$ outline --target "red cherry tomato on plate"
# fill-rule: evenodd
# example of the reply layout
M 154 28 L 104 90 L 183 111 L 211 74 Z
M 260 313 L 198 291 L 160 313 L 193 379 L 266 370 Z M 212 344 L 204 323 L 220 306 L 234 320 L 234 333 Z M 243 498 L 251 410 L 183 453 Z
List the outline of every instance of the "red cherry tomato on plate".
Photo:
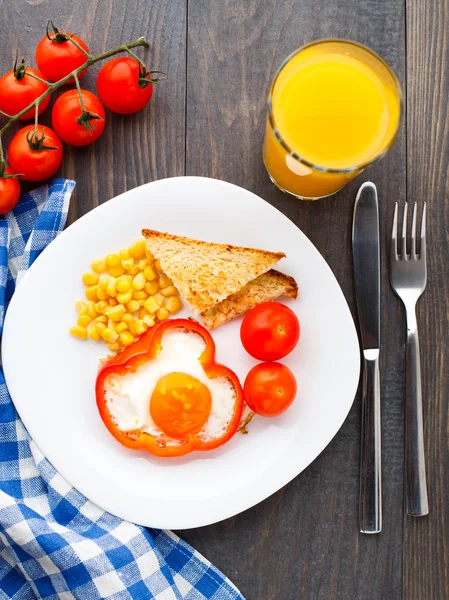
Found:
M 61 164 L 63 154 L 61 141 L 53 130 L 48 127 L 39 124 L 35 133 L 34 129 L 34 125 L 25 126 L 17 132 L 12 139 L 8 151 L 8 159 L 13 170 L 27 180 L 32 181 L 40 181 L 51 177 L 59 168 Z
M 60 31 L 50 22 L 54 30 L 50 33 L 47 25 L 47 35 L 41 39 L 36 48 L 36 62 L 41 72 L 51 81 L 57 81 L 67 76 L 70 72 L 84 64 L 87 58 L 84 52 L 73 43 L 72 39 L 87 52 L 89 52 L 88 47 L 82 39 L 75 35 L 68 32 Z M 86 70 L 78 74 L 78 78 L 82 77 Z M 73 77 L 67 83 L 74 82 Z
M 14 175 L 14 172 L 8 165 L 0 177 L 0 215 L 4 215 L 14 208 L 18 201 L 20 196 L 20 185 L 18 179 L 15 177 L 5 177 L 5 175 Z
M 16 66 L 0 78 L 0 110 L 11 116 L 18 114 L 47 90 L 47 85 L 32 76 L 33 75 L 45 79 L 44 75 L 37 70 L 25 66 L 24 60 L 20 65 Z M 38 110 L 39 114 L 43 112 L 49 104 L 50 96 L 48 96 L 40 102 Z M 35 117 L 35 106 L 20 117 L 20 120 L 31 119 Z
M 283 358 L 293 350 L 297 344 L 300 334 L 300 327 L 298 319 L 294 312 L 287 306 L 277 302 L 265 302 L 250 310 L 242 321 L 240 333 L 243 346 L 250 355 L 259 360 L 273 361 Z
M 269 417 L 276 416 L 284 412 L 292 403 L 296 395 L 297 389 L 296 379 L 290 369 L 281 363 L 271 362 L 265 362 L 257 365 L 251 369 L 246 378 L 244 385 L 244 398 L 250 409 L 259 415 Z
M 134 113 L 144 108 L 149 101 L 152 95 L 153 87 L 150 73 L 143 69 L 136 59 L 129 57 L 119 57 L 106 62 L 99 72 L 97 80 L 97 88 L 100 98 L 106 107 L 114 112 L 122 114 L 129 114 Z
M 75 146 L 82 146 L 90 144 L 100 137 L 105 127 L 105 112 L 103 106 L 98 98 L 92 92 L 85 90 L 81 90 L 81 94 L 85 111 L 84 113 L 81 107 L 80 100 L 77 90 L 69 90 L 61 95 L 53 106 L 52 113 L 52 124 L 55 131 L 61 139 L 65 142 Z

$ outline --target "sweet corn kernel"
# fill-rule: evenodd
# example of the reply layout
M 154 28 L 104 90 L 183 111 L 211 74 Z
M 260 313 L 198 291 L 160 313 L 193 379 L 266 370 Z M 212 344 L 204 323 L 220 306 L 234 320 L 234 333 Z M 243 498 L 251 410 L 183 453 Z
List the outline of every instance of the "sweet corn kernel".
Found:
M 144 250 L 145 256 L 149 262 L 154 260 L 154 257 L 144 242 L 145 245 Z
M 163 306 L 165 301 L 165 297 L 160 293 L 159 292 L 155 294 L 154 295 L 153 297 L 157 303 L 159 308 Z
M 107 300 L 109 297 L 107 291 L 104 289 L 99 288 L 97 291 L 97 296 L 98 300 L 103 301 Z
M 115 328 L 116 332 L 120 333 L 128 329 L 128 324 L 125 322 L 121 322 L 117 324 Z
M 134 278 L 132 282 L 132 287 L 136 290 L 141 290 L 144 288 L 146 281 L 143 273 L 138 273 Z
M 135 264 L 132 268 L 127 271 L 128 274 L 134 277 L 136 275 L 140 272 L 137 264 Z
M 130 258 L 122 260 L 121 263 L 122 267 L 126 270 L 130 270 L 131 269 L 135 266 L 135 262 L 133 257 L 130 257 Z
M 169 315 L 169 313 L 167 309 L 165 308 L 159 308 L 156 314 L 156 315 L 159 320 L 163 320 L 167 318 Z
M 93 301 L 97 301 L 97 292 L 100 286 L 96 285 L 92 285 L 85 290 L 85 295 L 88 300 Z
M 129 331 L 125 331 L 121 333 L 120 334 L 120 339 L 121 343 L 125 346 L 128 346 L 133 343 L 135 338 L 134 337 Z
M 144 240 L 139 239 L 134 242 L 129 248 L 129 254 L 135 258 L 141 258 L 144 256 L 146 245 Z
M 104 328 L 101 333 L 103 340 L 107 342 L 112 343 L 116 342 L 119 337 L 119 334 L 113 330 L 109 328 Z
M 128 249 L 121 249 L 119 252 L 119 256 L 121 260 L 125 260 L 130 258 L 130 253 Z
M 130 301 L 133 297 L 133 293 L 130 289 L 129 291 L 117 294 L 117 301 L 121 304 L 125 304 Z
M 91 318 L 89 319 L 94 319 L 97 315 L 97 310 L 96 312 L 95 304 L 93 301 L 89 301 L 87 306 L 87 310 L 86 314 Z
M 114 307 L 109 308 L 107 313 L 108 317 L 114 321 L 120 321 L 121 317 L 126 313 L 126 311 L 125 307 L 121 304 L 118 305 Z
M 106 290 L 107 284 L 109 280 L 109 274 L 105 272 L 106 273 L 102 273 L 99 277 L 98 283 L 100 288 L 104 290 Z
M 96 327 L 96 329 L 100 336 L 102 333 L 102 331 L 106 329 L 106 326 L 104 322 L 97 322 Z
M 136 300 L 146 299 L 148 297 L 146 292 L 143 289 L 141 290 L 134 291 L 133 295 L 132 293 L 132 298 Z
M 98 273 L 103 273 L 106 269 L 106 263 L 105 259 L 102 258 L 98 258 L 93 260 L 91 265 L 94 272 L 100 274 Z
M 95 308 L 96 312 L 101 314 L 103 311 L 108 305 L 109 304 L 105 301 L 100 301 L 95 304 Z
M 159 303 L 157 301 L 154 296 L 145 300 L 144 305 L 145 308 L 150 314 L 154 314 L 160 307 Z
M 77 320 L 77 325 L 81 327 L 86 328 L 89 323 L 91 322 L 91 318 L 86 314 L 84 315 L 80 315 Z
M 116 306 L 118 303 L 116 299 L 117 298 L 109 298 L 109 306 Z
M 113 343 L 109 343 L 108 346 L 109 349 L 114 352 L 118 352 L 120 350 L 120 346 L 119 342 L 115 342 Z
M 85 285 L 93 285 L 97 283 L 99 278 L 98 274 L 86 272 L 82 276 L 82 280 Z
M 159 287 L 162 288 L 166 288 L 170 286 L 173 286 L 173 283 L 171 279 L 165 275 L 163 274 L 161 274 L 159 278 Z
M 88 335 L 90 339 L 94 341 L 98 341 L 100 339 L 100 335 L 98 331 L 97 332 L 96 324 L 92 321 L 87 328 Z
M 134 322 L 134 318 L 133 315 L 128 312 L 122 316 L 121 321 L 127 323 L 127 324 L 132 323 Z
M 129 311 L 132 313 L 136 312 L 139 308 L 140 307 L 138 301 L 134 300 L 130 300 L 126 305 Z
M 106 289 L 107 294 L 112 297 L 114 297 L 117 295 L 116 284 L 116 278 L 110 275 Z
M 143 307 L 139 309 L 138 314 L 138 319 L 141 320 L 142 320 L 145 315 L 148 314 L 145 308 Z
M 115 322 L 110 318 L 108 318 L 108 321 L 106 326 L 107 328 L 112 330 L 115 331 Z
M 141 271 L 142 271 L 147 267 L 148 263 L 147 259 L 140 259 L 138 262 L 138 266 Z
M 161 294 L 166 297 L 173 296 L 177 295 L 177 289 L 172 285 L 161 289 Z
M 85 339 L 87 336 L 87 331 L 85 327 L 78 325 L 74 326 L 70 329 L 70 334 L 81 339 Z
M 120 265 L 116 266 L 118 267 L 111 267 L 109 270 L 110 275 L 117 277 L 122 276 L 124 273 L 124 268 Z
M 156 279 L 156 273 L 153 267 L 149 265 L 144 268 L 143 273 L 144 276 L 147 281 L 152 281 Z
M 112 253 L 106 256 L 106 264 L 109 268 L 113 267 L 117 267 L 120 263 L 120 259 L 117 253 Z
M 137 335 L 142 335 L 148 329 L 148 325 L 146 324 L 144 320 L 141 319 L 136 321 L 134 327 L 135 327 L 135 331 Z
M 106 323 L 107 321 L 107 316 L 105 315 L 101 315 L 97 317 L 96 316 L 95 321 L 98 323 Z
M 130 289 L 132 281 L 132 277 L 128 275 L 122 275 L 117 279 L 116 286 L 117 291 L 121 293 L 127 292 Z
M 154 262 L 155 269 L 159 272 L 162 272 L 161 265 L 160 266 L 160 262 L 157 258 Z
M 158 292 L 159 287 L 158 282 L 154 280 L 155 281 L 147 281 L 147 282 L 144 287 L 144 291 L 146 292 L 148 296 L 151 296 Z
M 153 327 L 155 323 L 154 319 L 149 315 L 147 314 L 143 317 L 143 321 L 149 326 L 147 327 Z
M 179 297 L 177 296 L 172 296 L 167 299 L 167 300 L 165 304 L 165 308 L 172 314 L 174 314 L 178 312 L 182 307 L 182 303 Z
M 77 301 L 75 304 L 76 309 L 79 314 L 85 314 L 87 311 L 87 306 L 85 302 L 81 301 Z
M 146 298 L 143 298 L 136 301 L 138 302 L 140 307 L 143 307 L 146 300 Z

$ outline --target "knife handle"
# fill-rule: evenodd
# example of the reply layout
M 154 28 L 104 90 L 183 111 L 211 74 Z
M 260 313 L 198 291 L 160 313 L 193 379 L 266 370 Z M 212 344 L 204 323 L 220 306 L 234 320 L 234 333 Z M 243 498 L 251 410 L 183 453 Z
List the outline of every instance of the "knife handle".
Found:
M 381 422 L 379 358 L 379 350 L 364 350 L 362 411 L 361 446 L 360 485 L 359 508 L 359 523 L 361 532 L 369 534 L 380 533 L 382 525 L 381 469 Z

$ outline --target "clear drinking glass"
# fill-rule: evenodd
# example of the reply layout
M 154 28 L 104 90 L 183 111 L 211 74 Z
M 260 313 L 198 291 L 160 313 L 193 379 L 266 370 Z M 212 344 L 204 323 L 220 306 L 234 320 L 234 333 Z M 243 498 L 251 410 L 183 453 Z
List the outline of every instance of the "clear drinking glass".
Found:
M 312 200 L 332 195 L 369 165 L 386 154 L 397 138 L 402 118 L 402 94 L 400 85 L 394 73 L 384 60 L 373 51 L 360 44 L 348 40 L 326 39 L 313 42 L 297 50 L 285 60 L 274 77 L 269 94 L 263 154 L 264 162 L 272 182 L 281 190 L 301 199 Z

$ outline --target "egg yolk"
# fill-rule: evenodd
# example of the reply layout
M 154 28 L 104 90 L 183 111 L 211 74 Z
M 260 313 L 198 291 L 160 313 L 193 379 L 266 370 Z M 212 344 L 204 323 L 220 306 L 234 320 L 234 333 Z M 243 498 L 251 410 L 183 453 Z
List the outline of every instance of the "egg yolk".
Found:
M 193 435 L 199 432 L 208 419 L 211 410 L 212 398 L 209 390 L 200 380 L 188 374 L 175 372 L 164 376 L 159 380 L 152 394 L 150 404 L 150 414 L 156 425 L 167 435 L 174 438 L 180 438 L 189 434 Z

